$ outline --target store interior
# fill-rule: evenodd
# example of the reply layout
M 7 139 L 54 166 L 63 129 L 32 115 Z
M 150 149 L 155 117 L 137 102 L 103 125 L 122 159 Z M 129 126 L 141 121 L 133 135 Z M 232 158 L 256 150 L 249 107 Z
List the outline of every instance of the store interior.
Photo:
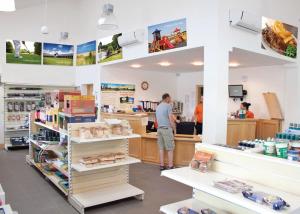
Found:
M 299 58 L 297 52 L 300 4 L 294 0 L 281 1 L 261 0 L 246 1 L 230 0 L 188 0 L 179 4 L 173 1 L 107 0 L 6 0 L 0 3 L 0 168 L 0 213 L 10 214 L 61 213 L 108 213 L 223 214 L 273 214 L 277 213 L 300 214 L 300 110 L 300 87 Z

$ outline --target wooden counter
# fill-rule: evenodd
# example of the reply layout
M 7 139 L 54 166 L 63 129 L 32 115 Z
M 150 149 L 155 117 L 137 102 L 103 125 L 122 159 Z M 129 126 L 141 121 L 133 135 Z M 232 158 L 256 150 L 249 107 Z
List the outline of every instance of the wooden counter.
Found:
M 275 137 L 276 133 L 277 133 L 281 131 L 281 121 L 279 120 L 257 119 L 230 119 L 229 121 L 228 119 L 227 134 L 227 144 L 231 146 L 237 146 L 239 141 L 244 140 L 266 139 L 269 137 Z
M 195 143 L 197 143 L 201 142 L 201 138 L 199 136 L 193 135 L 176 135 L 174 141 L 175 139 L 174 161 L 175 166 L 185 166 L 189 165 L 189 164 L 192 159 L 195 152 Z M 150 163 L 159 164 L 159 151 L 157 141 L 157 137 L 156 133 L 150 133 L 142 136 L 142 153 L 141 160 L 144 162 Z M 165 152 L 165 163 L 167 164 L 168 161 L 167 156 L 167 152 Z

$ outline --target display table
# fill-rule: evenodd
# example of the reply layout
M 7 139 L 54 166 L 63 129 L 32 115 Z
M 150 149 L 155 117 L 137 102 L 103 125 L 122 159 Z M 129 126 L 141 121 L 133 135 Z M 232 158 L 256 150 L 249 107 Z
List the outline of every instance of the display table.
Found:
M 177 166 L 188 166 L 193 157 L 195 150 L 195 143 L 197 143 L 201 142 L 201 137 L 200 137 L 196 135 L 175 135 L 175 139 L 174 164 Z M 142 135 L 142 153 L 141 160 L 144 162 L 150 163 L 159 164 L 159 151 L 157 143 L 157 133 L 153 132 L 154 133 L 150 133 Z M 167 163 L 167 153 L 165 153 L 165 163 Z
M 114 119 L 127 120 L 130 124 L 131 128 L 133 129 L 133 133 L 137 134 L 142 135 L 146 134 L 146 127 L 148 123 L 148 114 L 146 113 L 105 113 L 101 112 L 101 118 L 104 119 Z M 132 157 L 139 158 L 140 160 L 142 152 L 141 147 L 141 138 L 136 138 L 134 139 L 130 139 L 129 142 L 129 155 Z
M 281 131 L 281 121 L 279 120 L 263 119 L 230 119 L 228 120 L 227 131 L 227 144 L 231 146 L 237 146 L 239 141 L 245 140 L 266 139 L 269 137 L 273 138 L 276 134 L 277 133 Z

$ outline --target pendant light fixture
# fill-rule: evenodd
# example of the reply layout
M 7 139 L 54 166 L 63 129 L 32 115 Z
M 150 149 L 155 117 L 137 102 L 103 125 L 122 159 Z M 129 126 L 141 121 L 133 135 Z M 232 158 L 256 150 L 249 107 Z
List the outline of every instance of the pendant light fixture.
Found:
M 112 4 L 106 3 L 108 4 L 104 4 L 103 8 L 103 12 L 99 19 L 98 20 L 98 28 L 102 30 L 114 30 L 118 28 L 118 26 L 116 18 L 113 13 L 114 11 L 114 6 Z
M 47 10 L 48 6 L 47 4 L 47 0 L 45 0 L 44 9 L 44 18 L 43 22 L 44 20 L 44 25 L 42 26 L 40 30 L 41 30 L 41 33 L 47 35 L 45 34 L 49 34 L 49 30 L 47 24 L 46 26 L 47 16 Z
M 0 7 L 0 11 L 8 12 L 12 12 L 16 10 L 15 5 L 15 0 L 1 0 Z

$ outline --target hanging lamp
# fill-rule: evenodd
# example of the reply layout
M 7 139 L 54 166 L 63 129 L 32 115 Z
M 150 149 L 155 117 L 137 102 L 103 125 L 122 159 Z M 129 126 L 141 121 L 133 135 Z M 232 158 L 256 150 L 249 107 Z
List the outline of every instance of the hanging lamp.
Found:
M 48 6 L 47 4 L 47 0 L 45 0 L 44 9 L 44 18 L 43 22 L 44 20 L 44 25 L 42 26 L 40 30 L 42 34 L 49 34 L 49 30 L 47 24 L 46 26 L 47 16 L 47 10 Z
M 111 4 L 108 3 L 103 6 L 103 12 L 99 19 L 98 20 L 98 28 L 102 30 L 114 30 L 118 28 L 118 26 L 116 18 L 114 14 L 113 15 L 114 10 L 114 6 Z
M 12 12 L 16 10 L 15 5 L 15 0 L 1 0 L 0 7 L 0 11 L 7 12 Z

